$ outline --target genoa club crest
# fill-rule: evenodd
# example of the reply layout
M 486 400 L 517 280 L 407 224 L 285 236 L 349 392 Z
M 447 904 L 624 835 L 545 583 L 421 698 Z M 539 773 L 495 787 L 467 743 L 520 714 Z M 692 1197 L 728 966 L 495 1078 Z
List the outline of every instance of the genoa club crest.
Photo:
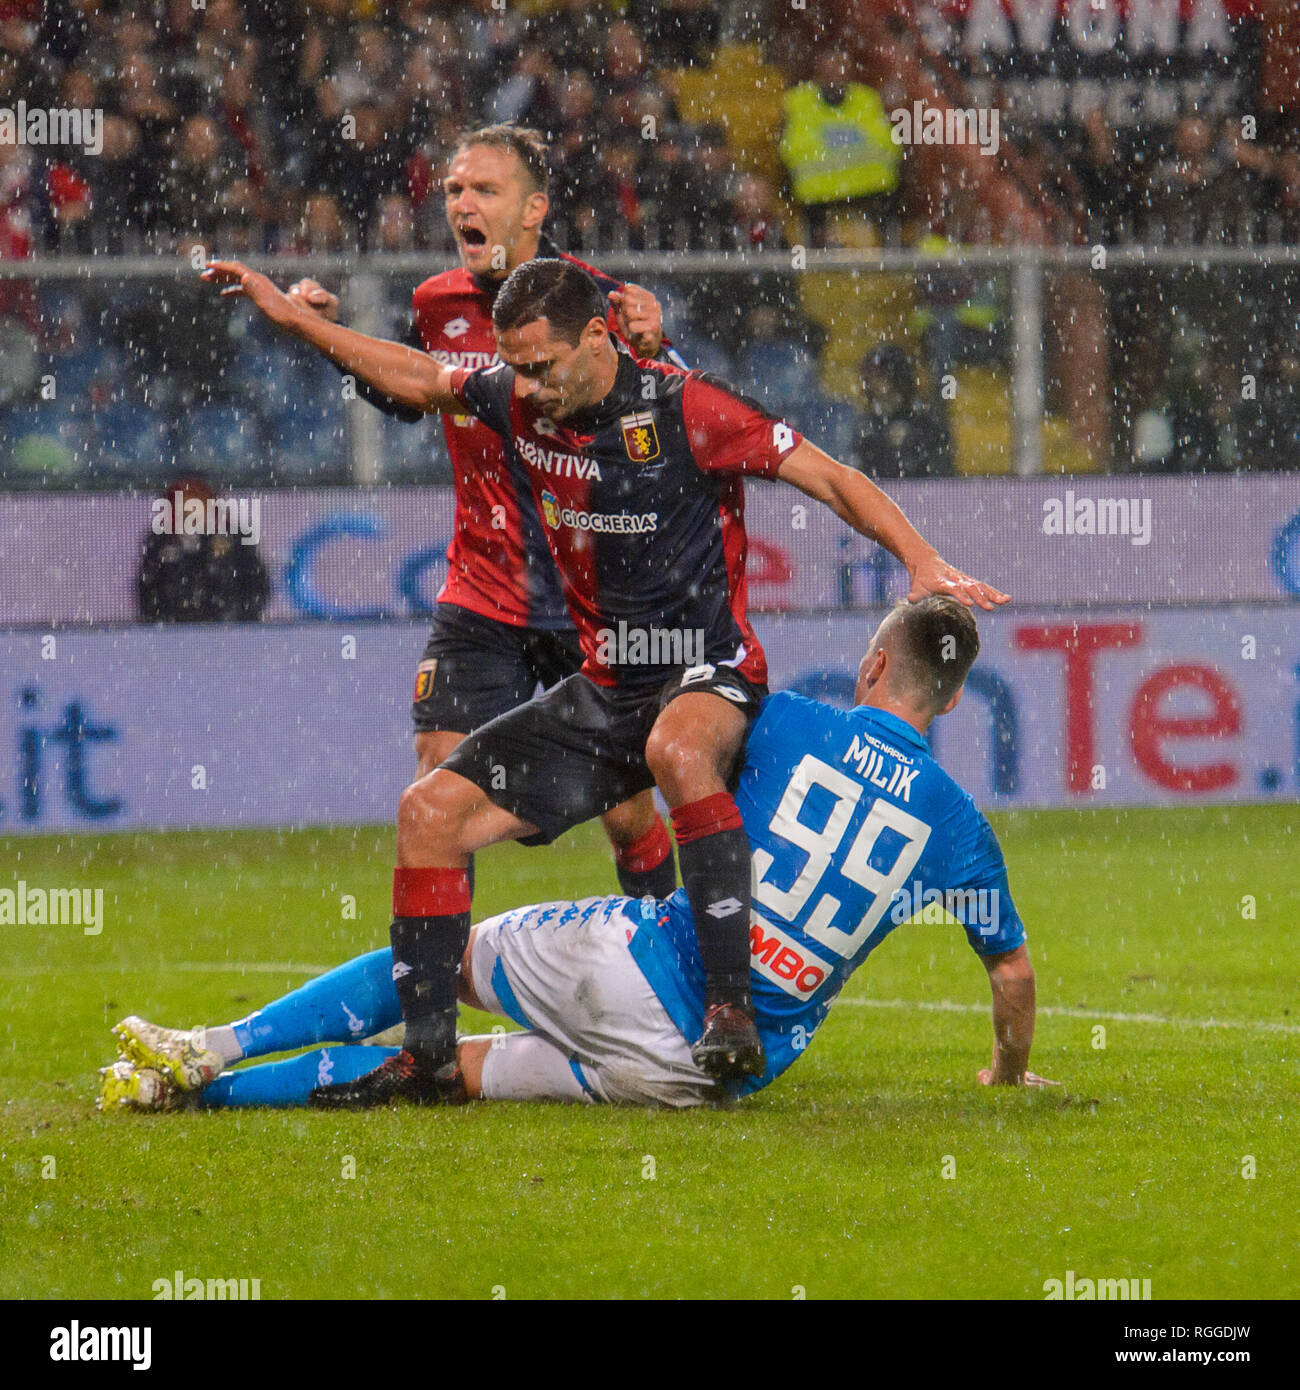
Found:
M 624 444 L 629 459 L 635 462 L 646 462 L 659 456 L 660 448 L 653 416 L 651 412 L 639 412 L 621 417 L 620 422 Z
M 428 698 L 432 691 L 434 677 L 438 663 L 436 658 L 421 662 L 417 668 L 414 695 L 414 700 L 418 702 Z

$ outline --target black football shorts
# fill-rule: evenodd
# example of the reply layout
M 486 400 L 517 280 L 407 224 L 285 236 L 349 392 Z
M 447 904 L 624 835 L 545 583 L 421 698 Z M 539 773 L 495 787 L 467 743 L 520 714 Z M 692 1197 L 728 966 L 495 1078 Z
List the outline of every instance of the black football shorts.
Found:
M 517 627 L 498 622 L 451 603 L 437 603 L 433 628 L 416 673 L 412 715 L 416 733 L 443 731 L 467 734 L 532 698 L 538 686 L 548 688 L 578 671 L 583 661 L 575 629 L 548 630 Z
M 697 691 L 713 693 L 732 702 L 752 720 L 768 691 L 728 666 L 704 665 L 678 671 L 666 683 L 632 690 L 599 686 L 582 674 L 574 675 L 489 723 L 461 742 L 442 765 L 480 787 L 493 803 L 538 827 L 538 834 L 522 838 L 524 845 L 548 844 L 569 829 L 597 816 L 655 784 L 645 759 L 645 745 L 659 712 L 676 696 Z

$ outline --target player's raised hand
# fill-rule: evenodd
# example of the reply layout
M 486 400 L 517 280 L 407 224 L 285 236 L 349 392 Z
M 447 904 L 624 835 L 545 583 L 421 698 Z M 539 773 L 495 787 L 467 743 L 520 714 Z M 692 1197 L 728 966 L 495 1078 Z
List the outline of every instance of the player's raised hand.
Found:
M 662 347 L 662 313 L 660 304 L 652 293 L 643 287 L 629 283 L 620 291 L 612 291 L 608 300 L 614 311 L 619 332 L 639 357 L 654 358 Z
M 270 279 L 236 261 L 210 261 L 201 273 L 201 279 L 221 287 L 222 296 L 241 296 L 246 298 L 270 320 L 278 326 L 289 326 L 305 310 L 286 294 L 276 288 Z
M 304 278 L 291 286 L 287 293 L 291 300 L 329 322 L 338 322 L 339 298 L 311 278 Z
M 998 1084 L 1018 1084 L 1035 1087 L 1057 1086 L 1061 1083 L 1043 1078 L 1030 1071 L 1026 1070 L 1021 1077 L 1015 1080 L 1003 1080 L 995 1077 L 992 1069 L 984 1068 L 977 1073 L 979 1084 L 987 1086 Z
M 1009 596 L 993 587 L 969 576 L 944 561 L 935 553 L 921 561 L 911 575 L 912 583 L 907 597 L 909 601 L 915 601 L 932 594 L 949 596 L 969 607 L 976 605 L 991 612 L 996 606 L 1009 602 Z

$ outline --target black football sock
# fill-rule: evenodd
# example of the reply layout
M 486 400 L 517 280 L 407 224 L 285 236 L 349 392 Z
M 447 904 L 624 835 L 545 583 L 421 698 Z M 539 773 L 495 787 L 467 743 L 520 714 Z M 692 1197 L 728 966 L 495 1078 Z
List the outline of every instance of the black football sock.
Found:
M 683 883 L 690 902 L 706 979 L 706 1008 L 727 1002 L 751 1011 L 750 970 L 751 849 L 733 798 L 728 793 L 719 793 L 676 808 L 672 813 Z
M 618 881 L 623 894 L 636 899 L 648 896 L 658 899 L 667 898 L 676 888 L 676 874 L 671 841 L 662 821 L 656 816 L 653 827 L 632 844 L 614 850 Z
M 390 929 L 394 982 L 403 1014 L 406 1050 L 435 1068 L 455 1059 L 457 1010 L 457 974 L 470 934 L 470 899 L 466 872 L 460 868 L 397 868 L 394 874 L 394 918 Z

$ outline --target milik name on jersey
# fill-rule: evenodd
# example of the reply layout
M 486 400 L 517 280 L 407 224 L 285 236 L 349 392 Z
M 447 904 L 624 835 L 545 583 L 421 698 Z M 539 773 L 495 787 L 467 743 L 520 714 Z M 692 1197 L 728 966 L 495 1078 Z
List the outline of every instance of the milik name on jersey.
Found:
M 559 450 L 545 448 L 517 433 L 513 439 L 519 455 L 531 466 L 556 477 L 574 477 L 580 480 L 602 481 L 599 465 L 595 460 Z
M 858 774 L 871 784 L 880 788 L 889 795 L 896 795 L 909 802 L 911 785 L 920 771 L 919 766 L 906 767 L 887 758 L 878 750 L 869 745 L 875 741 L 868 736 L 862 742 L 856 734 L 841 761 L 845 763 L 853 763 Z M 904 763 L 912 761 L 891 749 Z

